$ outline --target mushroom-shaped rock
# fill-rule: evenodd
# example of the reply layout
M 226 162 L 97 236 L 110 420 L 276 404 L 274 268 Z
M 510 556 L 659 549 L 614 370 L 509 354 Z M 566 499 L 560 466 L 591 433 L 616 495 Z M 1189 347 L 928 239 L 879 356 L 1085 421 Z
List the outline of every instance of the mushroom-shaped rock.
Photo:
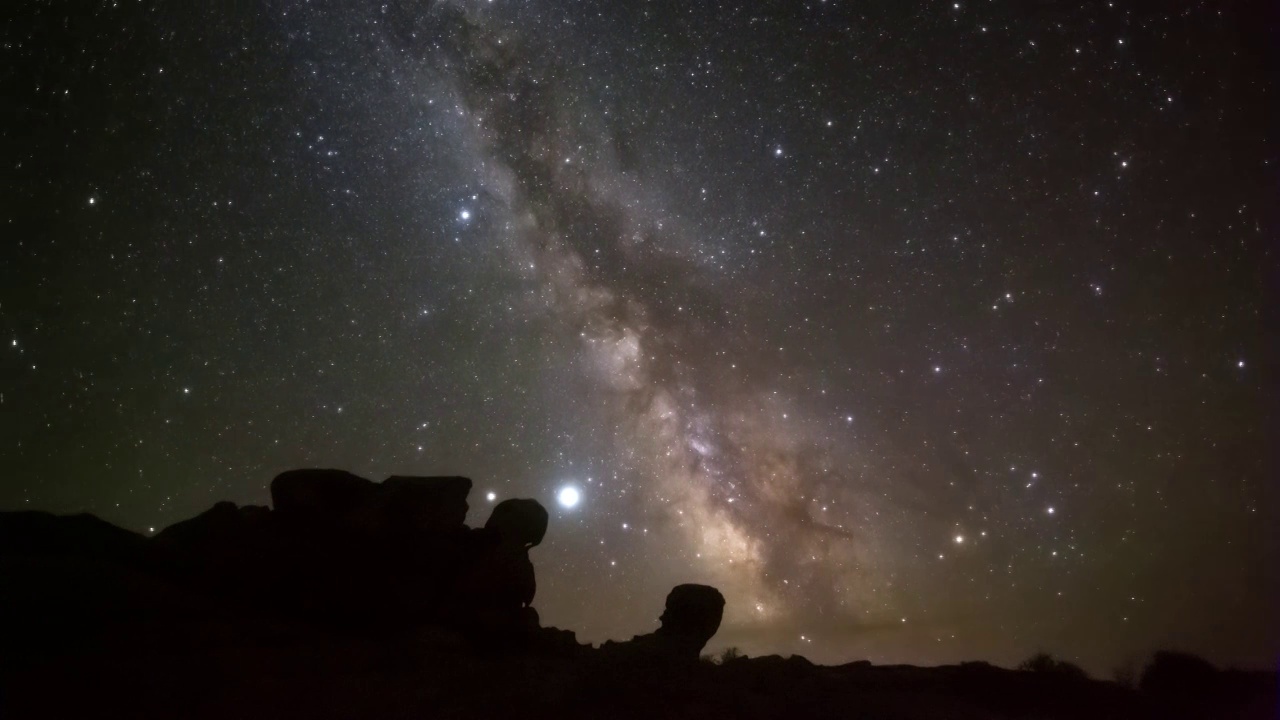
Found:
M 548 525 L 548 513 L 537 501 L 529 499 L 509 499 L 495 507 L 483 530 L 477 531 L 473 537 L 475 551 L 473 565 L 464 586 L 471 603 L 501 608 L 503 612 L 512 612 L 531 603 L 536 593 L 536 580 L 533 566 L 528 557 L 528 550 L 542 541 Z
M 501 538 L 501 542 L 513 544 L 526 548 L 537 546 L 545 536 L 548 525 L 548 514 L 545 508 L 534 499 L 509 499 L 497 504 L 485 525 L 486 529 L 494 532 Z
M 274 512 L 284 519 L 330 524 L 342 522 L 352 509 L 366 502 L 377 490 L 376 484 L 346 471 L 334 469 L 301 469 L 283 472 L 270 483 Z
M 722 618 L 725 599 L 715 587 L 693 584 L 675 586 L 667 597 L 665 609 L 660 619 L 662 625 L 656 632 L 634 637 L 628 642 L 606 642 L 600 649 L 607 653 L 620 653 L 638 662 L 696 662 L 703 647 L 718 629 Z
M 547 529 L 548 513 L 537 501 L 526 499 L 511 499 L 496 506 L 485 526 L 469 535 L 470 558 L 456 596 L 458 615 L 468 632 L 490 643 L 525 642 L 538 627 L 537 614 L 530 606 L 536 593 L 536 577 L 529 555 L 529 549 L 541 542 Z
M 662 625 L 655 634 L 680 646 L 693 648 L 694 657 L 716 633 L 722 619 L 725 600 L 722 594 L 714 587 L 696 584 L 682 584 L 673 588 L 667 597 L 665 609 L 660 619 Z

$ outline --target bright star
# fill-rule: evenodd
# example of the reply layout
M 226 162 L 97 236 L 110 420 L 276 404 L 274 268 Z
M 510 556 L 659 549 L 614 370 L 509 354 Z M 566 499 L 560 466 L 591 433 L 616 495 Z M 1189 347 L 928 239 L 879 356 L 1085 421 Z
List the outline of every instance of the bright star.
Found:
M 557 498 L 558 503 L 563 507 L 567 509 L 571 509 L 577 505 L 581 498 L 580 491 L 576 488 L 572 486 L 567 486 L 562 488 L 558 491 Z
M 492 491 L 487 493 L 486 498 L 488 501 L 492 502 L 496 500 L 496 493 Z

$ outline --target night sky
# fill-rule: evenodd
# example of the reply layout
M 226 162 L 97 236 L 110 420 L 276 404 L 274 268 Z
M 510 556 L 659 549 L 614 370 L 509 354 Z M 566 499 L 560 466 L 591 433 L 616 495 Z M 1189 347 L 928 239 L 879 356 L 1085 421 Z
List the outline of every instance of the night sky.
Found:
M 547 540 L 533 552 L 542 620 L 594 642 L 651 631 L 668 589 L 681 581 L 716 584 L 728 599 L 725 622 L 712 645 L 831 661 L 1015 663 L 1043 649 L 1104 676 L 1162 646 L 1190 650 L 1222 663 L 1270 666 L 1277 651 L 1280 553 L 1275 466 L 1277 112 L 1270 20 L 1244 3 L 1020 2 L 654 2 L 514 0 L 16 1 L 0 14 L 0 508 L 90 513 L 146 534 L 225 500 L 266 505 L 271 477 L 289 467 L 340 467 L 377 480 L 392 474 L 461 474 L 473 478 L 472 523 L 504 497 L 537 497 L 553 514 Z

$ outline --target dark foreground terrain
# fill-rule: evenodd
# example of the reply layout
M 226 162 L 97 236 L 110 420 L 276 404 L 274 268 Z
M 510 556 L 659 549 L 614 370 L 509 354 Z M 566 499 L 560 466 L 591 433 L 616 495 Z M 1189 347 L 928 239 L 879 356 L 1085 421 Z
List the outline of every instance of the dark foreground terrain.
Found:
M 547 528 L 547 513 L 534 501 L 508 501 L 497 506 L 483 529 L 464 527 L 470 482 L 463 478 L 394 478 L 376 484 L 340 471 L 293 471 L 275 479 L 272 509 L 223 504 L 147 539 L 86 515 L 58 517 L 42 513 L 0 513 L 0 718 L 117 717 L 159 718 L 680 717 L 715 718 L 824 717 L 856 718 L 1276 718 L 1276 675 L 1219 670 L 1192 656 L 1158 653 L 1132 688 L 1086 678 L 1072 667 L 1046 660 L 1027 670 L 1008 670 L 980 663 L 931 668 L 869 665 L 816 666 L 801 657 L 728 658 L 714 664 L 698 656 L 720 623 L 724 600 L 714 588 L 686 584 L 673 589 L 656 632 L 598 648 L 579 644 L 570 631 L 541 627 L 531 603 L 537 588 L 527 550 L 540 542 Z

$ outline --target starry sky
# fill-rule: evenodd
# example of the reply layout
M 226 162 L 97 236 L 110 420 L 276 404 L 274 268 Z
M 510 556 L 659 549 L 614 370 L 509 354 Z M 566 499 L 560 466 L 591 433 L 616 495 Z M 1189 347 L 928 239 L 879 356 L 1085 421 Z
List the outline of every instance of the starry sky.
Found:
M 594 642 L 651 631 L 668 588 L 683 581 L 716 584 L 729 600 L 716 647 L 844 661 L 939 663 L 978 658 L 1009 665 L 1044 649 L 1103 676 L 1161 646 L 1193 650 L 1219 662 L 1265 667 L 1275 660 L 1280 557 L 1273 448 L 1276 365 L 1276 88 L 1263 3 L 1007 2 L 395 0 L 192 3 L 178 0 L 20 1 L 0 15 L 0 508 L 92 513 L 147 533 L 225 500 L 265 505 L 272 476 L 295 466 L 341 467 L 378 480 L 392 474 L 461 474 L 473 478 L 472 523 L 504 497 L 537 497 L 553 512 L 548 540 L 533 551 L 542 619 Z

